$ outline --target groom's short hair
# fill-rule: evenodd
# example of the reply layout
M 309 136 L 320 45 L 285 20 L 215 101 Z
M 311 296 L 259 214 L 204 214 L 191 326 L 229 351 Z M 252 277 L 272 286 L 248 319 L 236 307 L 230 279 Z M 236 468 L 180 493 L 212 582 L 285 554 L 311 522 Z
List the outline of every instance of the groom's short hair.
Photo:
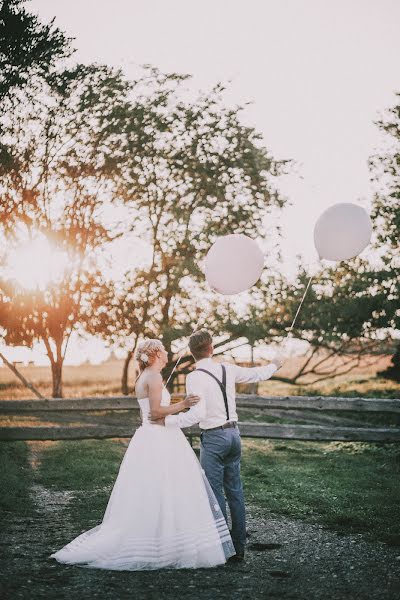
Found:
M 190 337 L 189 342 L 189 349 L 196 361 L 209 356 L 212 345 L 212 337 L 207 330 L 202 329 L 194 332 Z

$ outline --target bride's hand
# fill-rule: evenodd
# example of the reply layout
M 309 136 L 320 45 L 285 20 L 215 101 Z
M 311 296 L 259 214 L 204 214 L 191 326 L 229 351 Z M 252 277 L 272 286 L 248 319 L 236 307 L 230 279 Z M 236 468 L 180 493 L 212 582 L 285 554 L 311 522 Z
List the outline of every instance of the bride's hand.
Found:
M 185 408 L 189 408 L 192 406 L 193 406 L 198 403 L 200 399 L 199 396 L 198 396 L 194 394 L 189 394 L 183 401 L 183 407 Z

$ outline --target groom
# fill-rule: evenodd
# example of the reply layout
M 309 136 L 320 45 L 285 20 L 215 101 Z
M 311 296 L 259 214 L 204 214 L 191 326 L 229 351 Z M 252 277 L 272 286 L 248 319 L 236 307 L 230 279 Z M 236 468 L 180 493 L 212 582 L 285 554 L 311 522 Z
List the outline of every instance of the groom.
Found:
M 165 425 L 186 428 L 199 422 L 201 431 L 200 463 L 213 490 L 226 521 L 227 517 L 224 491 L 229 505 L 232 524 L 232 538 L 237 554 L 229 560 L 237 562 L 244 560 L 246 536 L 245 508 L 242 484 L 240 474 L 241 443 L 235 397 L 235 383 L 249 383 L 267 380 L 282 366 L 280 361 L 261 367 L 245 368 L 230 364 L 220 364 L 213 359 L 213 339 L 207 330 L 198 330 L 190 336 L 189 347 L 196 362 L 196 369 L 187 375 L 186 382 L 186 393 L 200 396 L 200 401 L 187 412 L 176 415 L 170 415 L 165 418 Z

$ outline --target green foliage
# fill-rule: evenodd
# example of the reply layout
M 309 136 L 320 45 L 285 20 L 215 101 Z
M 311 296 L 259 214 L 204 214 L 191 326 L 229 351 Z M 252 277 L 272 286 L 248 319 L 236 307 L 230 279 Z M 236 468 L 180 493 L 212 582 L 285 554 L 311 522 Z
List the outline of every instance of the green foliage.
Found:
M 372 216 L 376 225 L 378 243 L 384 245 L 385 251 L 383 261 L 393 273 L 399 266 L 398 262 L 400 219 L 400 93 L 396 93 L 396 105 L 386 111 L 381 120 L 375 122 L 379 129 L 386 135 L 387 149 L 385 153 L 378 154 L 370 158 L 370 167 L 372 180 L 377 186 L 374 202 Z
M 376 124 L 387 137 L 387 151 L 371 158 L 370 163 L 371 177 L 376 189 L 371 212 L 374 230 L 374 264 L 366 258 L 358 257 L 350 261 L 343 261 L 330 268 L 325 268 L 315 276 L 294 331 L 295 336 L 310 342 L 311 349 L 300 369 L 292 378 L 292 382 L 311 383 L 349 372 L 365 360 L 372 364 L 374 353 L 393 348 L 393 342 L 400 327 L 400 271 L 399 267 L 400 195 L 400 107 L 398 103 Z M 275 294 L 276 302 L 286 316 L 286 325 L 292 319 L 310 275 L 300 265 L 297 284 L 297 294 L 292 294 L 285 280 Z M 396 381 L 400 379 L 398 360 L 395 353 L 392 366 L 380 374 Z M 268 310 L 258 316 L 260 321 L 268 321 Z M 317 352 L 325 351 L 325 357 L 317 359 Z M 340 361 L 332 362 L 335 356 L 340 357 Z
M 261 143 L 259 134 L 241 123 L 241 107 L 227 108 L 224 103 L 222 86 L 218 85 L 208 93 L 195 98 L 185 99 L 185 78 L 177 75 L 164 75 L 152 68 L 141 82 L 137 82 L 132 94 L 134 106 L 145 116 L 138 146 L 130 120 L 120 127 L 123 144 L 131 150 L 124 155 L 121 168 L 123 176 L 120 196 L 136 217 L 131 228 L 152 247 L 151 265 L 128 274 L 122 285 L 105 295 L 110 306 L 91 323 L 91 332 L 101 332 L 111 342 L 133 349 L 139 336 L 161 337 L 172 359 L 172 342 L 192 331 L 193 327 L 206 323 L 214 332 L 232 338 L 226 306 L 218 306 L 212 294 L 208 293 L 200 266 L 203 258 L 217 236 L 235 232 L 255 236 L 263 234 L 263 218 L 272 207 L 283 207 L 284 201 L 275 190 L 272 181 L 285 165 L 275 161 Z
M 66 57 L 72 52 L 69 45 L 70 40 L 65 37 L 64 33 L 54 26 L 54 19 L 47 25 L 42 25 L 36 16 L 26 11 L 23 5 L 26 4 L 25 0 L 3 0 L 0 9 L 0 102 L 7 98 L 16 100 L 16 91 L 26 86 L 32 78 L 39 77 L 48 78 L 55 67 L 58 60 Z
M 238 334 L 228 330 L 230 309 L 220 308 L 205 291 L 200 263 L 216 236 L 233 232 L 262 235 L 262 220 L 268 210 L 285 204 L 271 182 L 285 164 L 272 158 L 254 129 L 241 124 L 241 107 L 225 107 L 221 85 L 192 99 L 186 88 L 187 75 L 166 74 L 147 66 L 142 77 L 129 83 L 118 71 L 99 65 L 77 65 L 66 69 L 64 60 L 70 53 L 69 41 L 53 22 L 45 26 L 23 8 L 21 0 L 4 1 L 0 13 L 0 64 L 3 68 L 0 93 L 5 98 L 0 113 L 0 142 L 1 230 L 15 244 L 41 233 L 56 247 L 69 255 L 70 269 L 60 285 L 30 294 L 3 278 L 0 324 L 5 331 L 6 343 L 31 345 L 38 340 L 44 341 L 53 369 L 54 395 L 61 395 L 61 369 L 70 333 L 76 326 L 132 349 L 141 334 L 162 338 L 172 359 L 172 343 L 190 331 L 194 323 L 206 323 L 230 341 Z M 102 217 L 103 206 L 124 203 L 134 217 L 131 230 L 153 247 L 152 265 L 128 274 L 123 282 L 109 283 L 93 267 L 100 249 L 121 231 L 109 231 Z
M 380 270 L 372 268 L 366 260 L 358 258 L 348 263 L 339 263 L 336 267 L 325 270 L 315 277 L 312 289 L 307 296 L 307 310 L 302 313 L 298 326 L 301 337 L 317 343 L 349 347 L 356 344 L 358 340 L 363 340 L 369 351 L 372 346 L 366 342 L 373 341 L 378 330 L 385 329 L 396 326 L 398 304 L 395 298 L 391 296 L 386 288 L 385 274 Z M 306 276 L 303 272 L 302 277 L 304 283 Z
M 391 324 L 393 330 L 400 330 L 400 246 L 399 242 L 400 224 L 400 93 L 396 93 L 396 104 L 388 110 L 381 120 L 376 123 L 380 130 L 386 134 L 388 145 L 386 153 L 373 156 L 369 162 L 373 180 L 377 185 L 373 208 L 373 217 L 376 224 L 378 243 L 383 245 L 382 261 L 385 267 L 381 270 L 382 284 L 386 293 L 386 298 L 382 308 L 383 312 L 389 312 L 392 304 L 396 304 Z M 379 375 L 395 381 L 400 381 L 400 344 L 398 344 L 392 359 L 392 365 Z

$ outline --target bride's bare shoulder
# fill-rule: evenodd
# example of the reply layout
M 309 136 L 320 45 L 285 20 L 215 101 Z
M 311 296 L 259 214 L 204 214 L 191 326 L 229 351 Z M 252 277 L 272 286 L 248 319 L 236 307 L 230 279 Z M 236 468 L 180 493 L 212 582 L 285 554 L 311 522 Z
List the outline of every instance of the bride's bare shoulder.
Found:
M 138 379 L 135 386 L 135 390 L 137 397 L 142 397 L 146 396 L 149 392 L 149 388 L 159 385 L 162 385 L 162 378 L 161 373 L 154 371 L 149 370 L 143 372 Z
M 153 371 L 149 371 L 147 375 L 147 384 L 153 386 L 153 385 L 162 384 L 162 377 L 160 372 Z

